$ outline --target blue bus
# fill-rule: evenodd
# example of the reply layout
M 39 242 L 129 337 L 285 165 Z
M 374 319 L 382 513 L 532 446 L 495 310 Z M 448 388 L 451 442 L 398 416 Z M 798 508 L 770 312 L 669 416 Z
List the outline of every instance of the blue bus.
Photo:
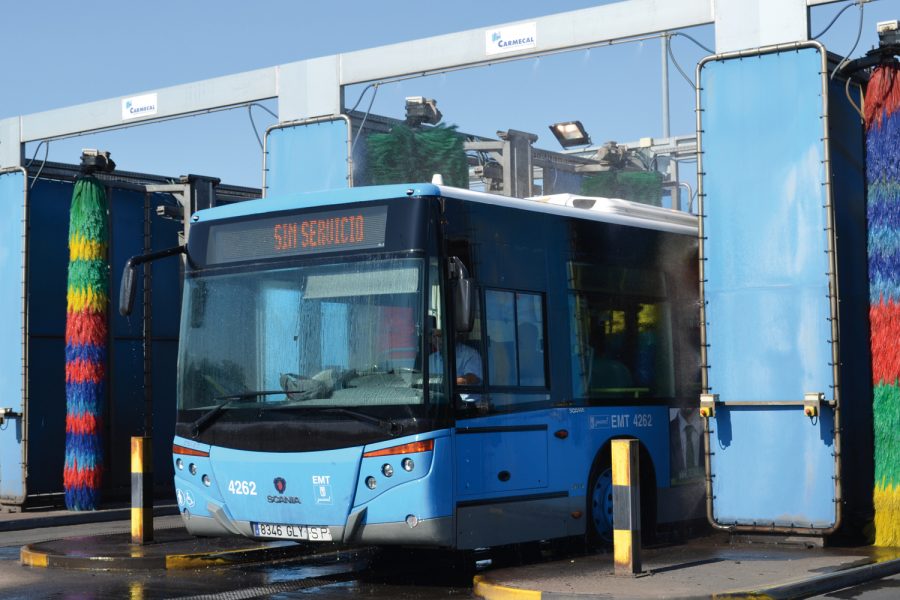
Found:
M 192 218 L 188 245 L 171 251 L 187 254 L 177 376 L 177 420 L 173 457 L 178 506 L 188 531 L 198 535 L 241 535 L 249 538 L 470 549 L 582 535 L 598 545 L 612 537 L 610 439 L 640 440 L 643 530 L 652 532 L 657 522 L 684 518 L 679 482 L 690 470 L 673 465 L 673 413 L 694 406 L 700 390 L 696 216 L 620 200 L 565 195 L 523 200 L 427 184 L 349 189 L 238 203 L 197 212 Z M 125 273 L 122 298 L 127 299 L 134 274 Z

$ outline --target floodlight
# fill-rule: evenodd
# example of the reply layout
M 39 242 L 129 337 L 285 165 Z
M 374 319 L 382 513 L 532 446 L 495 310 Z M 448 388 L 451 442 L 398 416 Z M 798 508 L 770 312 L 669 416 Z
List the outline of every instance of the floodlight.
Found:
M 566 148 L 574 146 L 587 145 L 591 143 L 590 137 L 580 121 L 572 121 L 558 123 L 548 126 L 562 147 Z
M 441 121 L 442 115 L 437 107 L 435 99 L 428 99 L 421 96 L 405 97 L 406 107 L 406 123 L 411 126 L 417 126 L 424 123 L 435 125 Z

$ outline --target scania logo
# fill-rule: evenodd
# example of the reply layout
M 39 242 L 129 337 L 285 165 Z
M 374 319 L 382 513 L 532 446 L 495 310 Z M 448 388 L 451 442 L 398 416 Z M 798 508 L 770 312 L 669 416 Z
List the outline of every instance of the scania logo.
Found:
M 273 481 L 274 486 L 279 495 L 278 496 L 272 495 L 268 495 L 266 499 L 268 503 L 276 503 L 299 504 L 301 503 L 300 499 L 296 496 L 286 496 L 282 495 L 286 488 L 286 480 L 281 477 L 276 477 Z
M 278 495 L 280 496 L 272 495 L 267 495 L 267 503 L 278 503 L 297 504 L 301 503 L 300 499 L 296 496 L 288 496 Z

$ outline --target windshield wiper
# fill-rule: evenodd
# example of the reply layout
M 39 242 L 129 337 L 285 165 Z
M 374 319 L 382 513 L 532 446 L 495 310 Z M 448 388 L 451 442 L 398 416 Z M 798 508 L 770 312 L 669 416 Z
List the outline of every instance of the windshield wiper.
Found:
M 195 437 L 222 413 L 225 408 L 235 403 L 244 401 L 261 396 L 280 394 L 284 394 L 284 390 L 261 390 L 259 391 L 252 391 L 215 397 L 214 400 L 221 400 L 221 402 L 203 414 L 190 425 L 191 437 Z
M 342 407 L 323 407 L 319 412 L 328 413 L 338 413 L 350 416 L 359 421 L 376 425 L 390 434 L 394 436 L 399 435 L 403 430 L 402 425 L 393 421 L 378 418 L 356 410 Z

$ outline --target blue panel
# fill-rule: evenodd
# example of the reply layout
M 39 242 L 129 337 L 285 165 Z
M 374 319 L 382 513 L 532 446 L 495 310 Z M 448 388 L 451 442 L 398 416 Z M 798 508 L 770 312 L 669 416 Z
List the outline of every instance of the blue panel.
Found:
M 834 521 L 834 459 L 831 454 L 833 419 L 830 411 L 825 411 L 817 423 L 805 418 L 797 407 L 787 407 L 763 410 L 737 407 L 718 409 L 712 430 L 714 471 L 713 486 L 715 520 L 721 524 L 754 523 L 823 528 L 831 526 Z
M 29 341 L 29 406 L 28 443 L 28 495 L 62 492 L 65 449 L 66 392 L 65 387 L 65 340 L 61 335 L 47 338 L 31 337 Z
M 143 322 L 143 271 L 139 267 L 136 299 L 132 315 L 123 318 L 116 310 L 123 266 L 129 257 L 143 253 L 144 211 L 145 194 L 141 192 L 114 188 L 110 192 L 111 240 L 110 256 L 111 272 L 110 294 L 111 302 L 110 320 L 113 343 L 109 371 L 110 377 L 109 438 L 108 485 L 115 488 L 127 488 L 130 484 L 130 437 L 144 434 L 145 415 L 142 330 Z M 156 489 L 171 486 L 171 445 L 174 434 L 175 412 L 175 362 L 180 310 L 180 262 L 178 256 L 154 262 L 151 266 L 152 280 L 152 362 L 151 373 L 153 412 L 153 457 Z M 178 246 L 179 223 L 155 217 L 155 206 L 174 202 L 170 195 L 152 194 L 151 199 L 151 252 Z
M 231 515 L 238 520 L 331 525 L 343 525 L 352 506 L 359 473 L 362 447 L 354 447 L 321 452 L 289 453 L 249 452 L 217 447 L 212 447 L 209 458 L 190 458 L 200 469 L 198 476 L 208 472 L 214 480 L 206 492 L 211 498 L 226 502 Z M 277 476 L 286 480 L 283 498 L 297 498 L 297 502 L 281 501 L 267 502 L 267 496 L 281 496 L 272 484 Z M 176 476 L 176 486 L 181 486 L 181 480 L 196 481 L 187 471 L 179 471 Z M 250 489 L 245 492 L 230 485 L 233 481 L 247 482 Z M 328 486 L 323 499 L 319 487 Z
M 873 512 L 872 495 L 874 476 L 872 384 L 873 380 L 869 334 L 869 298 L 867 250 L 867 232 L 864 130 L 856 109 L 852 107 L 845 93 L 844 81 L 837 77 L 831 83 L 829 100 L 831 156 L 839 275 L 841 429 L 844 442 L 841 448 L 842 472 L 843 522 L 850 528 L 861 529 L 860 524 L 871 522 Z M 851 86 L 851 94 L 858 106 L 863 101 L 858 87 Z
M 142 435 L 144 406 L 143 383 L 142 344 L 140 340 L 114 339 L 110 349 L 110 356 L 114 357 L 107 366 L 109 397 L 109 404 L 106 417 L 110 434 L 107 444 L 109 451 L 105 485 L 126 489 L 130 484 L 130 436 Z
M 461 498 L 480 496 L 486 493 L 546 488 L 548 484 L 548 430 L 472 433 L 466 434 L 458 431 L 456 437 L 458 471 L 457 492 Z M 505 479 L 500 476 L 502 472 L 508 473 Z
M 153 396 L 153 463 L 155 487 L 171 488 L 173 471 L 171 456 L 171 451 L 175 432 L 176 414 L 176 375 L 178 343 L 175 339 L 171 341 L 153 341 L 153 361 L 152 374 Z
M 404 455 L 363 459 L 353 511 L 362 506 L 367 506 L 366 523 L 403 522 L 408 514 L 413 514 L 425 519 L 449 516 L 453 514 L 454 506 L 451 490 L 453 465 L 450 437 L 439 432 L 435 440 L 434 451 L 410 454 L 415 462 L 414 470 L 409 474 L 397 468 Z M 391 463 L 395 470 L 391 479 L 403 477 L 395 482 L 380 478 L 380 484 L 389 484 L 385 492 L 375 494 L 364 485 L 365 477 L 371 473 L 378 474 L 381 465 L 386 462 Z
M 40 179 L 35 183 L 29 194 L 30 232 L 29 257 L 29 332 L 31 336 L 64 338 L 67 306 L 66 294 L 67 290 L 69 210 L 73 188 L 73 183 L 44 180 Z M 64 407 L 65 392 L 61 390 Z
M 162 337 L 175 339 L 179 336 L 181 296 L 181 257 L 177 256 L 154 262 L 153 267 L 153 283 L 152 292 L 153 314 L 153 337 L 157 339 Z M 151 247 L 154 252 L 179 245 L 178 231 L 182 228 L 180 222 L 164 219 L 154 216 L 151 221 Z M 121 271 L 117 275 L 113 295 L 116 300 L 113 311 L 117 314 L 118 286 Z M 151 198 L 154 208 L 162 203 L 163 195 L 153 195 Z M 171 375 L 173 382 L 175 375 Z
M 809 49 L 707 63 L 701 71 L 701 103 L 703 130 L 704 212 L 709 389 L 723 401 L 801 401 L 805 392 L 824 392 L 829 400 L 833 397 L 826 213 L 823 131 L 822 66 L 819 50 Z M 719 522 L 827 527 L 834 522 L 832 430 L 828 413 L 815 425 L 797 408 L 754 407 L 721 411 L 712 424 L 712 468 L 715 484 L 714 514 Z
M 24 258 L 24 230 L 25 192 L 26 179 L 23 172 L 0 173 L 0 279 L 3 283 L 0 287 L 0 389 L 3 393 L 0 408 L 11 408 L 20 414 L 23 410 L 24 394 L 22 377 L 23 359 L 22 301 L 23 296 L 22 281 Z M 24 434 L 21 418 L 10 418 L 0 428 L 0 497 L 18 501 L 25 496 L 25 487 L 21 467 L 23 455 L 21 442 Z
M 348 123 L 344 118 L 270 130 L 266 143 L 266 197 L 293 193 L 348 188 Z
M 140 337 L 142 332 L 143 308 L 142 298 L 143 282 L 142 277 L 143 271 L 139 268 L 137 272 L 137 288 L 133 310 L 130 316 L 122 318 L 117 309 L 119 298 L 119 287 L 123 268 L 127 260 L 132 256 L 143 253 L 144 194 L 133 190 L 111 190 L 109 197 L 111 241 L 109 255 L 111 272 L 110 283 L 110 297 L 112 310 L 110 312 L 110 330 L 114 337 L 126 336 Z M 154 275 L 165 261 L 159 261 L 152 265 Z

